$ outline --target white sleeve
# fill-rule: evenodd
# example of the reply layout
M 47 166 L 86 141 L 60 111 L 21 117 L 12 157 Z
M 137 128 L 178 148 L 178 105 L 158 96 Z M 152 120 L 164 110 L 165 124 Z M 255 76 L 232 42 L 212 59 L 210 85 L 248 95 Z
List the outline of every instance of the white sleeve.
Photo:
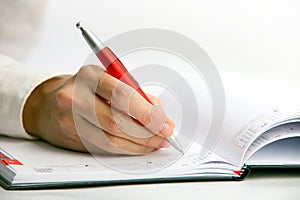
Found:
M 4 55 L 0 54 L 0 134 L 9 136 L 23 138 L 31 139 L 35 138 L 31 136 L 24 130 L 22 119 L 23 107 L 25 103 L 27 98 L 36 86 L 42 82 L 53 76 L 53 74 L 46 74 L 33 70 L 27 69 L 12 59 Z

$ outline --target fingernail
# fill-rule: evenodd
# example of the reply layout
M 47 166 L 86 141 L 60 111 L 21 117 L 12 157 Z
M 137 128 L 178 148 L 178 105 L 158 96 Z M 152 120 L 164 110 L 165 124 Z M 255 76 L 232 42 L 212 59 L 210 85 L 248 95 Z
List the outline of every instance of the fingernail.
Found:
M 167 121 L 167 122 L 174 130 L 175 126 L 175 123 L 172 121 Z
M 167 137 L 172 135 L 173 133 L 173 129 L 174 131 L 173 127 L 171 127 L 168 123 L 164 123 L 164 125 L 160 132 L 162 135 L 167 136 Z
M 170 145 L 164 138 L 163 140 L 159 146 L 161 148 L 165 148 L 170 146 Z

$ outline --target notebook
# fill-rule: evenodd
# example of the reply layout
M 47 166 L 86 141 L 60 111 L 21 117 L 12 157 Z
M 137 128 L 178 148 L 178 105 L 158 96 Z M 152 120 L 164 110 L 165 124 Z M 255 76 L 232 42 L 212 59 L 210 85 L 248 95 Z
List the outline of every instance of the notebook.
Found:
M 109 156 L 75 152 L 55 147 L 42 141 L 36 140 L 32 141 L 5 137 L 0 137 L 0 183 L 6 189 L 27 189 L 93 186 L 127 184 L 185 181 L 220 180 L 242 180 L 250 173 L 252 168 L 300 168 L 300 111 L 291 102 L 298 99 L 283 99 L 289 107 L 274 106 L 270 103 L 273 98 L 267 98 L 266 92 L 259 94 L 257 93 L 255 97 L 262 97 L 270 104 L 259 103 L 250 92 L 245 95 L 239 90 L 248 91 L 247 85 L 243 85 L 229 91 L 236 82 L 232 76 L 228 79 L 231 85 L 225 79 L 226 103 L 226 112 L 222 130 L 214 144 L 208 148 L 201 140 L 187 137 L 187 135 L 178 133 L 176 138 L 182 143 L 186 144 L 184 150 L 186 154 L 183 155 L 171 147 L 141 156 Z M 279 87 L 269 86 L 259 83 L 271 94 L 279 94 L 283 97 L 287 97 Z M 278 93 L 270 92 L 272 89 Z M 198 133 L 201 135 L 201 128 Z

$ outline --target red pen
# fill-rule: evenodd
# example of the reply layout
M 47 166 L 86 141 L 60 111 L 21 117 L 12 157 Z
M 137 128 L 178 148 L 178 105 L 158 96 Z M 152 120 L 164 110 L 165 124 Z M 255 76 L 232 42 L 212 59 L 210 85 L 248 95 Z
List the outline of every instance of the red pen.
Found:
M 88 29 L 83 26 L 81 22 L 78 22 L 76 25 L 77 28 L 80 29 L 83 36 L 86 41 L 92 49 L 94 53 L 95 53 L 97 57 L 106 69 L 107 73 L 116 78 L 135 89 L 138 93 L 146 99 L 149 103 L 153 104 L 147 95 L 142 90 L 137 82 L 130 74 L 122 63 L 112 51 L 107 47 Z M 170 137 L 165 139 L 176 149 L 180 152 L 183 153 L 183 151 L 176 139 Z
M 106 69 L 107 73 L 116 78 L 120 80 L 133 88 L 150 103 L 152 104 L 151 100 L 149 98 L 143 91 L 140 87 L 136 80 L 132 77 L 125 67 L 113 52 L 100 41 L 90 30 L 85 28 L 80 21 L 76 25 L 76 27 L 80 29 L 82 33 L 83 36 L 97 57 Z

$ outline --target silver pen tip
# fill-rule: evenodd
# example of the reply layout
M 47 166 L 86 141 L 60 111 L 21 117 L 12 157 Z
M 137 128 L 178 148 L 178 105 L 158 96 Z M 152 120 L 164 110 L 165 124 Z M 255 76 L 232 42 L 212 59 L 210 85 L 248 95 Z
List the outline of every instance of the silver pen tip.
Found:
M 185 154 L 183 150 L 181 149 L 179 150 L 182 155 L 184 155 Z
M 183 156 L 185 154 L 183 150 L 180 148 L 176 147 L 177 152 L 178 150 Z

